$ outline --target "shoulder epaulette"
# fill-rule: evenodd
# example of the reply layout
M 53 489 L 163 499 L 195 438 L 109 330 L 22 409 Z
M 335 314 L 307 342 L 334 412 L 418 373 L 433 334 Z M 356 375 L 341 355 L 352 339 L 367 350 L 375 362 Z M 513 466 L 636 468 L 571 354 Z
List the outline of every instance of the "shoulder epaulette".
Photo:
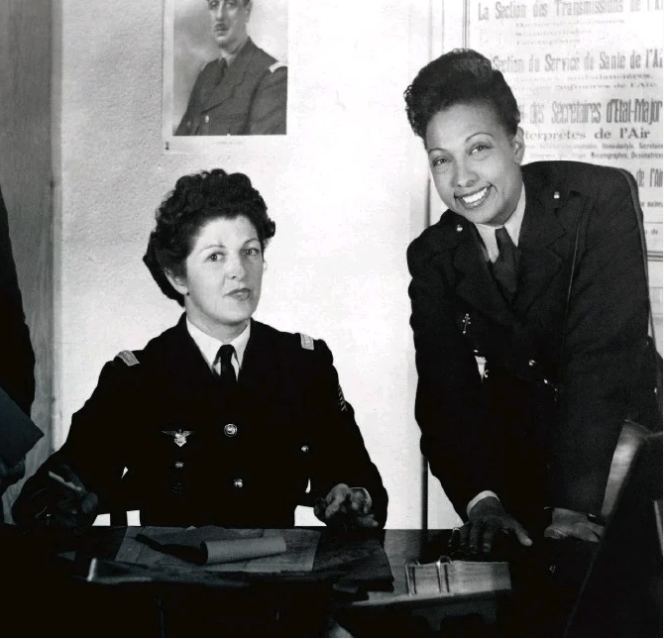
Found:
M 300 334 L 301 340 L 301 347 L 306 350 L 314 350 L 314 342 L 313 338 L 308 335 L 302 333 Z
M 121 359 L 126 365 L 130 367 L 136 365 L 140 363 L 133 352 L 129 350 L 125 350 L 118 353 L 116 357 Z
M 281 68 L 285 68 L 287 67 L 286 63 L 278 61 L 277 61 L 270 65 L 269 70 L 272 74 L 273 73 L 279 69 Z

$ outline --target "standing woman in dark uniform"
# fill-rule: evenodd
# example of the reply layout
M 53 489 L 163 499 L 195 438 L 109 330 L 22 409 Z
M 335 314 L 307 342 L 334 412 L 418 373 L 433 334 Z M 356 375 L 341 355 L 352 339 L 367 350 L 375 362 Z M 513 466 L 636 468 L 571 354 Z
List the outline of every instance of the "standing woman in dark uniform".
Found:
M 424 66 L 406 92 L 407 113 L 414 132 L 423 139 L 435 188 L 448 211 L 408 247 L 408 264 L 413 279 L 409 288 L 418 377 L 415 415 L 422 430 L 421 449 L 458 513 L 467 523 L 462 530 L 462 542 L 472 550 L 489 550 L 497 531 L 509 531 L 528 546 L 534 533 L 596 541 L 602 530 L 592 517 L 600 512 L 611 461 L 623 420 L 629 416 L 647 345 L 648 298 L 638 224 L 627 179 L 616 169 L 574 162 L 539 162 L 521 167 L 525 147 L 518 106 L 502 74 L 483 56 L 471 50 L 454 50 Z
M 142 524 L 284 527 L 293 525 L 295 507 L 304 500 L 309 481 L 316 514 L 323 522 L 365 527 L 383 526 L 386 518 L 387 498 L 378 470 L 370 460 L 350 404 L 345 401 L 327 345 L 306 335 L 285 333 L 251 319 L 260 299 L 266 244 L 276 231 L 263 199 L 245 174 L 216 170 L 182 177 L 158 209 L 156 227 L 150 237 L 145 262 L 163 292 L 186 309 L 177 325 L 150 341 L 142 351 L 123 351 L 102 369 L 98 385 L 89 400 L 74 416 L 67 441 L 26 484 L 13 510 L 18 524 L 51 523 L 74 525 L 89 524 L 97 513 L 140 509 Z M 47 476 L 49 469 L 81 489 L 79 495 Z

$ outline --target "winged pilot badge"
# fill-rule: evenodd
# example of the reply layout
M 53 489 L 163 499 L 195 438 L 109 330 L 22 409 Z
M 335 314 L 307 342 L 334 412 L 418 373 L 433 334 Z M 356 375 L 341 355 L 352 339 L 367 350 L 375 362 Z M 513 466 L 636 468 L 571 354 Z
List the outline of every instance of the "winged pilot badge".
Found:
M 162 433 L 174 438 L 173 439 L 175 444 L 179 447 L 183 447 L 187 442 L 187 438 L 195 432 L 193 431 L 178 430 L 176 431 L 161 431 Z

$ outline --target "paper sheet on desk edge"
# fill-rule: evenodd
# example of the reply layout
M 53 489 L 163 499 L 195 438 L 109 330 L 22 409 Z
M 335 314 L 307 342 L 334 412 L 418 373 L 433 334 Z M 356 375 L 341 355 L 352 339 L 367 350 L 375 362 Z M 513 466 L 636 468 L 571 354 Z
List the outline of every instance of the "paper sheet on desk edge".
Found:
M 312 570 L 320 536 L 320 531 L 304 529 L 217 529 L 230 539 L 235 538 L 263 536 L 281 536 L 286 540 L 287 551 L 283 554 L 237 562 L 200 566 L 160 552 L 137 540 L 136 536 L 141 533 L 156 537 L 165 533 L 183 533 L 183 528 L 139 527 L 129 527 L 116 557 L 118 561 L 165 567 L 172 567 L 220 572 L 276 573 L 281 572 L 308 572 Z

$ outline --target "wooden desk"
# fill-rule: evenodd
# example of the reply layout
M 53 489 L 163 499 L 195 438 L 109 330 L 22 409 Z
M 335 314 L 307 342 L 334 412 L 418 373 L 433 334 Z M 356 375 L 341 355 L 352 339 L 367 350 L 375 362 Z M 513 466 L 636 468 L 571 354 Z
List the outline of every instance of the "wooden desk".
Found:
M 473 616 L 476 629 L 474 636 L 556 636 L 557 621 L 572 603 L 595 547 L 581 543 L 544 545 L 521 555 L 512 562 L 514 592 L 512 597 L 498 599 L 492 594 L 441 600 L 438 604 L 404 603 L 402 597 L 407 591 L 403 564 L 408 560 L 433 561 L 445 552 L 450 531 L 388 530 L 369 534 L 381 539 L 394 576 L 393 591 L 369 591 L 367 598 L 356 600 L 330 590 L 330 584 L 322 580 L 317 587 L 310 585 L 261 588 L 258 599 L 244 591 L 239 593 L 181 584 L 137 584 L 114 587 L 102 587 L 83 582 L 91 556 L 114 558 L 124 536 L 125 528 L 94 528 L 83 531 L 42 530 L 31 533 L 3 525 L 0 529 L 0 551 L 5 579 L 11 579 L 15 585 L 3 609 L 16 612 L 15 625 L 7 620 L 3 629 L 16 636 L 111 636 L 156 636 L 166 626 L 196 623 L 187 634 L 203 636 L 207 633 L 197 625 L 203 610 L 223 608 L 256 616 L 258 625 L 249 631 L 256 637 L 269 625 L 269 619 L 260 619 L 257 603 L 270 614 L 280 607 L 293 615 L 305 609 L 314 615 L 332 613 L 345 624 L 373 636 L 436 636 L 443 622 L 444 631 L 450 636 L 453 619 Z M 323 533 L 314 565 L 314 572 L 328 565 L 335 546 L 327 529 Z M 25 600 L 32 602 L 38 614 L 25 619 Z M 57 560 L 54 555 L 67 550 L 75 560 Z M 228 629 L 230 635 L 238 628 Z

